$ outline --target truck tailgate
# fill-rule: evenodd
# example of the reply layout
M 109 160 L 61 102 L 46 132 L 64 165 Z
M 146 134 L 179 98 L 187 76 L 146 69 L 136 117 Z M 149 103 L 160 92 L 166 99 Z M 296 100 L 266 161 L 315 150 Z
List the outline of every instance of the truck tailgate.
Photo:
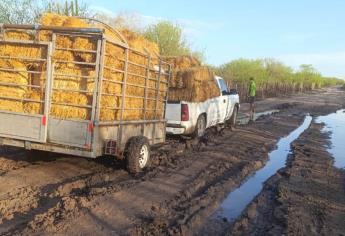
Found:
M 176 103 L 168 102 L 166 108 L 166 115 L 167 123 L 170 124 L 180 124 L 181 122 L 181 104 L 180 102 Z

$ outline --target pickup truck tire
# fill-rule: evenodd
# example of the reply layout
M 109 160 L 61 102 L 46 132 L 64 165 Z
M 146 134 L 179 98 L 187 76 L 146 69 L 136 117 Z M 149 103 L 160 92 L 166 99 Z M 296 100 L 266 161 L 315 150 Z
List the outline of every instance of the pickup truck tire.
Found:
M 232 115 L 229 120 L 229 124 L 231 128 L 235 128 L 236 127 L 236 123 L 238 112 L 238 107 L 235 106 L 233 111 Z
M 125 156 L 127 163 L 127 170 L 132 174 L 136 174 L 141 172 L 150 165 L 150 147 L 149 142 L 147 138 L 143 136 L 135 136 L 137 137 L 133 137 L 127 142 L 127 146 L 125 152 Z
M 193 137 L 198 138 L 203 136 L 205 132 L 206 128 L 206 119 L 205 115 L 200 115 L 198 118 L 195 128 L 193 135 Z

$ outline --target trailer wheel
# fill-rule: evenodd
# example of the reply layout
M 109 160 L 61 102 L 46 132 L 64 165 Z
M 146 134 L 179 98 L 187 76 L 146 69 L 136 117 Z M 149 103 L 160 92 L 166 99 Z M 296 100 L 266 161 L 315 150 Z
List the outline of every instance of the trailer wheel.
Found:
M 144 169 L 150 165 L 150 147 L 149 142 L 147 138 L 142 136 L 138 136 L 132 138 L 128 141 L 125 155 L 127 163 L 127 168 L 130 173 L 135 174 L 140 172 Z
M 197 122 L 193 136 L 194 137 L 198 137 L 198 138 L 203 136 L 205 132 L 206 128 L 206 119 L 205 115 L 200 115 L 198 118 Z
M 232 116 L 230 118 L 229 123 L 231 128 L 235 128 L 236 127 L 236 123 L 238 112 L 238 107 L 236 106 L 235 105 Z

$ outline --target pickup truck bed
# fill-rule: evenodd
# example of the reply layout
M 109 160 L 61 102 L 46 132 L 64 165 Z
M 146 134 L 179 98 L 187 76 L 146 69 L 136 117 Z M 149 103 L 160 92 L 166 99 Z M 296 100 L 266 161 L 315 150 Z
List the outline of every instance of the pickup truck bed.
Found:
M 219 77 L 214 77 L 219 87 L 219 96 L 214 98 L 207 99 L 206 101 L 197 103 L 184 101 L 174 102 L 169 102 L 168 100 L 166 111 L 167 126 L 166 130 L 167 134 L 180 135 L 197 135 L 198 124 L 202 130 L 216 125 L 224 123 L 232 117 L 233 113 L 238 111 L 239 107 L 239 98 L 238 94 L 234 90 L 231 94 L 223 79 Z M 204 122 L 206 124 L 200 124 L 200 122 Z

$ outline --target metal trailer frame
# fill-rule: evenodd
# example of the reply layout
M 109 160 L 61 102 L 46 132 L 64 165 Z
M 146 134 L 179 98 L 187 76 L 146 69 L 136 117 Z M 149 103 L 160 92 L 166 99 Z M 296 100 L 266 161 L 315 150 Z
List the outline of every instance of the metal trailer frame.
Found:
M 34 47 L 42 47 L 47 51 L 45 58 L 8 57 L 0 55 L 0 58 L 33 61 L 45 63 L 46 72 L 26 71 L 30 73 L 46 73 L 46 82 L 43 87 L 36 85 L 30 85 L 7 84 L 0 82 L 1 86 L 24 86 L 28 88 L 43 89 L 45 95 L 44 100 L 37 100 L 21 98 L 4 97 L 0 95 L 0 99 L 6 99 L 23 102 L 42 103 L 44 107 L 40 114 L 30 114 L 6 111 L 0 110 L 0 146 L 5 145 L 21 147 L 29 150 L 33 149 L 93 158 L 105 155 L 109 155 L 122 158 L 127 143 L 130 138 L 137 136 L 145 136 L 151 145 L 165 142 L 166 127 L 165 108 L 159 118 L 157 113 L 159 102 L 164 102 L 166 107 L 169 80 L 170 82 L 172 65 L 162 61 L 157 55 L 159 69 L 151 68 L 152 55 L 143 53 L 129 47 L 123 36 L 118 33 L 122 41 L 115 41 L 106 37 L 103 29 L 91 28 L 74 28 L 28 25 L 12 25 L 2 24 L 0 28 L 0 44 L 32 45 Z M 54 87 L 54 77 L 75 77 L 76 75 L 54 73 L 56 63 L 70 63 L 94 67 L 96 75 L 94 78 L 86 76 L 79 76 L 85 79 L 94 81 L 94 90 L 92 94 L 92 105 L 86 105 L 52 102 L 52 93 L 56 90 L 69 92 L 90 93 L 86 90 L 73 90 Z M 123 82 L 117 81 L 111 81 L 122 85 L 122 94 L 106 94 L 102 92 L 102 85 L 107 79 L 103 77 L 106 53 L 105 48 L 108 43 L 125 50 L 125 67 L 124 71 L 113 68 L 106 68 L 118 73 L 123 73 L 124 77 Z M 50 116 L 50 110 L 52 105 L 72 106 L 91 110 L 91 116 L 88 120 L 60 119 Z M 97 50 L 88 50 L 56 47 L 56 37 L 64 35 L 70 37 L 89 37 L 97 41 Z M 122 100 L 121 107 L 114 107 L 109 109 L 120 111 L 121 119 L 116 121 L 100 121 L 101 96 L 120 96 Z M 53 53 L 59 50 L 95 54 L 97 60 L 93 63 L 89 63 L 72 61 L 52 60 Z M 136 109 L 143 111 L 143 120 L 123 121 L 124 110 L 132 110 L 126 107 L 125 97 L 134 97 L 144 99 L 144 107 Z M 36 35 L 34 40 L 9 40 L 5 38 L 5 31 L 11 29 L 29 31 Z M 145 97 L 127 96 L 126 91 L 126 86 L 136 86 L 144 88 Z M 154 119 L 146 120 L 147 100 L 155 101 Z M 38 34 L 39 30 L 48 30 L 52 32 L 52 40 L 48 42 L 39 41 Z M 129 60 L 129 53 L 138 54 L 147 60 L 147 65 L 137 64 Z M 147 69 L 145 76 L 128 72 L 129 64 Z M 145 80 L 145 86 L 127 83 L 127 78 L 129 74 Z M 156 98 L 148 98 L 148 89 L 155 90 Z M 147 87 L 149 79 L 157 82 L 156 88 Z M 20 72 L 20 69 L 0 68 L 0 71 Z M 160 83 L 166 83 L 166 90 L 160 90 Z M 167 76 L 167 81 L 161 81 L 161 75 Z M 157 79 L 151 78 L 150 73 L 156 73 Z M 160 98 L 160 92 L 165 92 L 165 98 Z

